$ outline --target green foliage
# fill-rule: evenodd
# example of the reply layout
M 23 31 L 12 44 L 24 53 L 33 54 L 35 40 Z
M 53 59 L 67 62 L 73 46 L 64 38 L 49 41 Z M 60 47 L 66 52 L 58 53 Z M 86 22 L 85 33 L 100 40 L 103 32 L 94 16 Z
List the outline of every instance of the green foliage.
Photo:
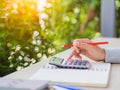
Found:
M 115 16 L 116 14 L 115 26 L 116 28 L 115 27 L 116 31 L 116 36 L 119 37 L 120 37 L 120 12 L 119 14 L 120 10 L 120 0 L 116 0 L 115 2 L 116 6 L 116 12 Z
M 28 66 L 41 60 L 44 55 L 48 57 L 64 49 L 59 47 L 63 44 L 68 43 L 72 43 L 73 40 L 79 38 L 94 38 L 94 37 L 96 33 L 95 29 L 96 23 L 96 19 L 94 20 L 93 21 L 83 33 L 79 33 L 79 29 L 81 24 L 83 23 L 85 18 L 86 18 L 87 8 L 89 8 L 89 0 L 48 0 L 47 4 L 43 6 L 45 8 L 42 10 L 38 10 L 36 0 L 0 0 L 0 76 L 2 76 L 8 74 L 21 68 L 27 67 Z M 42 3 L 41 5 L 38 6 L 42 6 Z M 44 1 L 46 0 L 41 0 Z
M 86 16 L 88 8 L 90 8 L 90 4 L 92 4 L 88 1 L 90 0 L 51 0 L 48 2 L 52 5 L 51 6 L 48 10 L 48 8 L 45 9 L 45 13 L 48 15 L 48 19 L 45 22 L 47 23 L 46 28 L 52 30 L 53 36 L 53 44 L 57 47 L 55 47 L 58 52 L 63 49 L 59 48 L 62 45 L 60 44 L 69 43 L 73 43 L 71 42 L 75 39 L 82 38 L 94 38 L 94 37 L 96 33 L 96 27 L 98 27 L 98 25 L 96 25 L 99 20 L 99 18 L 97 15 L 96 17 L 89 25 L 85 30 L 83 33 L 80 33 L 79 31 L 80 27 L 85 21 Z M 101 3 L 98 1 L 97 5 L 95 2 L 95 6 L 97 6 Z M 98 8 L 97 13 L 99 13 L 99 7 L 96 8 L 96 9 Z
M 20 68 L 29 66 L 30 64 L 38 62 L 42 57 L 45 53 L 46 56 L 52 55 L 48 51 L 49 48 L 53 48 L 52 47 L 51 39 L 50 41 L 46 36 L 46 32 L 42 31 L 41 30 L 39 23 L 39 18 L 37 8 L 37 4 L 35 1 L 31 0 L 20 0 L 22 1 L 14 0 L 9 0 L 11 1 L 3 0 L 5 1 L 1 1 L 0 6 L 1 6 L 0 23 L 0 64 L 0 76 L 2 76 L 6 74 L 8 74 Z

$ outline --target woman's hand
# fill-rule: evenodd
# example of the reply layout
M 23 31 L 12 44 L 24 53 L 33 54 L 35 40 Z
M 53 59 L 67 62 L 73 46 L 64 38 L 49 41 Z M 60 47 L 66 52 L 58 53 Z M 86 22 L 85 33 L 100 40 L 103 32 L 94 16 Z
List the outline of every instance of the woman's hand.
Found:
M 91 40 L 87 39 L 76 39 L 78 40 L 74 40 L 72 49 L 73 49 L 71 53 L 68 57 L 68 61 L 69 60 L 74 56 L 77 58 L 82 59 L 81 54 L 84 55 L 89 58 L 96 61 L 103 61 L 105 58 L 105 53 L 104 49 L 100 48 L 99 46 L 95 45 L 88 44 L 89 42 L 93 42 Z

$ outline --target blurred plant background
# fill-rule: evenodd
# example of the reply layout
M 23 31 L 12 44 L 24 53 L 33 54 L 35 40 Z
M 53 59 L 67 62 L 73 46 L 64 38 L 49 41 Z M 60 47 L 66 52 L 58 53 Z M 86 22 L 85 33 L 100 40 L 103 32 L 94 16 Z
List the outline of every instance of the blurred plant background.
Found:
M 115 7 L 116 12 L 115 16 L 116 15 L 115 25 L 116 33 L 116 37 L 120 37 L 120 0 L 116 0 L 115 5 L 116 3 L 116 9 Z
M 99 25 L 100 19 L 100 0 L 93 0 L 93 2 L 90 2 L 90 0 L 0 0 L 0 76 L 3 76 L 15 71 L 16 71 L 40 61 L 44 56 L 48 57 L 57 53 L 65 49 L 59 47 L 64 44 L 67 43 L 72 43 L 73 39 L 84 38 L 88 38 L 93 39 L 91 38 L 99 37 L 100 33 L 100 29 Z M 94 18 L 91 19 L 91 21 L 84 30 L 84 31 L 80 32 L 80 26 L 84 23 L 87 16 L 88 8 L 89 10 L 90 6 L 94 6 L 95 12 Z M 120 18 L 118 14 L 120 9 L 120 0 L 117 0 L 117 18 Z M 119 28 L 120 27 L 117 23 L 117 28 Z M 118 21 L 117 22 L 119 23 L 119 19 L 117 19 Z

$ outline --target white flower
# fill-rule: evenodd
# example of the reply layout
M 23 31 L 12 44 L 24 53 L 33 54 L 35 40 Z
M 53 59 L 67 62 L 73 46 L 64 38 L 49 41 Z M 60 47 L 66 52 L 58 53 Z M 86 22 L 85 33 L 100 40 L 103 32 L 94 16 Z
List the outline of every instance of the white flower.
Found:
M 36 40 L 33 40 L 32 43 L 34 45 L 38 44 L 37 43 Z
M 11 51 L 10 54 L 11 55 L 15 54 L 15 52 Z
M 37 47 L 34 48 L 35 52 L 39 52 L 39 48 Z
M 40 53 L 38 53 L 37 56 L 39 58 L 43 55 Z
M 17 70 L 21 70 L 22 68 L 23 67 L 19 66 L 18 65 Z
M 11 43 L 7 43 L 7 47 L 9 47 L 13 45 Z
M 21 48 L 20 44 L 19 46 L 18 44 L 15 49 L 15 51 L 19 51 Z
M 38 31 L 34 31 L 33 33 L 33 37 L 35 37 L 39 35 L 39 32 Z
M 26 61 L 30 61 L 30 58 L 27 56 L 25 56 L 24 59 Z
M 74 14 L 75 12 L 76 14 L 80 12 L 80 10 L 77 6 L 74 10 Z
M 21 60 L 24 58 L 21 56 L 19 56 L 18 59 Z
M 25 55 L 23 51 L 20 51 L 20 53 L 23 57 Z
M 45 13 L 41 13 L 40 16 L 41 19 L 48 19 L 48 15 Z
M 41 40 L 37 40 L 37 45 L 40 45 L 41 44 Z
M 33 58 L 31 59 L 32 63 L 35 63 L 37 61 Z
M 14 58 L 13 54 L 12 56 L 10 56 L 9 55 L 8 60 L 10 60 Z

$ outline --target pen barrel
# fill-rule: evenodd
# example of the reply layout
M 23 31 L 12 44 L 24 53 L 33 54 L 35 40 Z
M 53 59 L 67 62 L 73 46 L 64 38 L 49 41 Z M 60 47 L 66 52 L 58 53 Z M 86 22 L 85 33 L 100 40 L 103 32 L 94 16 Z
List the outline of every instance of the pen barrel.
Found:
M 65 43 L 64 48 L 68 48 L 73 46 L 73 44 L 66 44 Z
M 96 45 L 107 44 L 108 44 L 107 40 L 106 42 L 90 42 L 87 44 Z
M 83 89 L 79 87 L 73 87 L 75 86 L 66 85 L 57 83 L 54 85 L 60 87 L 70 90 L 83 90 Z
M 96 45 L 109 44 L 107 43 L 109 42 L 105 41 L 103 42 L 88 42 L 88 44 L 95 45 Z M 66 44 L 62 47 L 67 48 L 69 48 L 73 46 L 73 44 Z

